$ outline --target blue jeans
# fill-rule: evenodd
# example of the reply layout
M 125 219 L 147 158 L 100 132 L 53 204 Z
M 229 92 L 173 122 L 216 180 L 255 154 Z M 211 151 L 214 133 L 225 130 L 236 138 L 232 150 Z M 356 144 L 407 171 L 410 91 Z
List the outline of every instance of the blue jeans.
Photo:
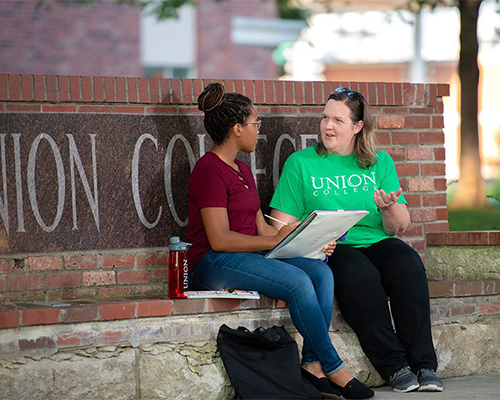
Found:
M 261 253 L 230 253 L 209 251 L 198 263 L 190 274 L 190 289 L 195 290 L 213 290 L 230 289 L 253 290 L 267 296 L 285 301 L 288 306 L 292 321 L 304 339 L 304 344 L 302 352 L 302 364 L 320 362 L 326 374 L 331 374 L 341 369 L 344 365 L 331 342 L 328 333 L 333 310 L 333 293 L 334 285 L 332 272 L 326 264 L 320 261 L 306 258 L 276 259 L 265 259 Z

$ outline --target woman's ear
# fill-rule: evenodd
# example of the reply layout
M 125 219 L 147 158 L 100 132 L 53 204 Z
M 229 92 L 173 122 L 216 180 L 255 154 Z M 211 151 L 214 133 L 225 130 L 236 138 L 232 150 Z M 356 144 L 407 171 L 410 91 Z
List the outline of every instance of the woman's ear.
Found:
M 238 123 L 234 125 L 232 129 L 232 132 L 235 136 L 240 137 L 242 133 L 242 125 Z
M 363 121 L 361 120 L 357 122 L 354 127 L 355 134 L 359 133 L 363 127 L 364 125 Z

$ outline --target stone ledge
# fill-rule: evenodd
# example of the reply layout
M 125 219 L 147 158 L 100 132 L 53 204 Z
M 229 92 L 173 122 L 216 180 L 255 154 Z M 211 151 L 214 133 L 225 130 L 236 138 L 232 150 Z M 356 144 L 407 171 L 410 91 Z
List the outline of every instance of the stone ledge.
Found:
M 155 317 L 184 316 L 195 314 L 204 314 L 248 310 L 271 309 L 281 309 L 287 307 L 283 301 L 261 296 L 261 300 L 205 299 L 179 299 L 173 300 L 162 298 L 129 298 L 117 300 L 84 301 L 80 300 L 31 303 L 14 303 L 0 305 L 0 329 L 14 328 L 41 325 L 66 324 L 100 321 L 122 320 Z M 469 281 L 429 281 L 430 299 L 445 298 L 455 298 L 479 296 L 492 296 L 500 294 L 500 280 L 473 280 Z M 497 313 L 500 313 L 500 305 L 496 305 L 494 309 L 498 308 Z

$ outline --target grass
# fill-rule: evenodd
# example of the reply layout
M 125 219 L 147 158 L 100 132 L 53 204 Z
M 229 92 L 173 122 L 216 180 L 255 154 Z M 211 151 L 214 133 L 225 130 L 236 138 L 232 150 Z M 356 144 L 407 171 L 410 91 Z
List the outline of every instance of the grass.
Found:
M 500 230 L 500 207 L 492 207 L 485 210 L 449 210 L 449 221 L 450 231 L 460 231 L 483 230 Z

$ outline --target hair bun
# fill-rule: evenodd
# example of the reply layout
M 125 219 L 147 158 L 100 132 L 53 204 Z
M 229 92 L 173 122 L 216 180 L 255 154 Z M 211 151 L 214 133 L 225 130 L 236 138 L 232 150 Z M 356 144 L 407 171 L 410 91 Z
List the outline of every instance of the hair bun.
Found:
M 219 83 L 211 83 L 205 88 L 198 98 L 198 108 L 200 111 L 207 112 L 211 111 L 220 105 L 221 105 L 224 100 L 225 89 L 223 85 Z

